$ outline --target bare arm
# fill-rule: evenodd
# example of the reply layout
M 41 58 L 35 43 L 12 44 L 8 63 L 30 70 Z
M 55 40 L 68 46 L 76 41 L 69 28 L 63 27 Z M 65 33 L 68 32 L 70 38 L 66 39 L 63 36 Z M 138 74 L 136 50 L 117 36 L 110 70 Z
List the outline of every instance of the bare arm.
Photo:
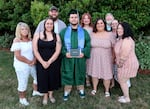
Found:
M 33 62 L 29 60 L 25 57 L 21 55 L 21 51 L 19 50 L 15 51 L 14 50 L 14 54 L 15 56 L 18 60 L 28 64 L 31 64 Z
M 47 62 L 43 60 L 39 52 L 38 51 L 38 46 L 37 45 L 39 37 L 40 39 L 39 33 L 36 33 L 33 38 L 33 42 L 32 40 L 34 54 L 37 60 L 41 63 L 44 68 L 47 68 L 48 66 Z
M 131 51 L 132 44 L 130 39 L 126 38 L 123 40 L 123 41 L 121 49 L 121 50 L 120 54 L 121 52 L 119 62 L 119 66 L 122 67 L 125 62 L 128 58 Z
M 58 57 L 61 51 L 61 46 L 62 46 L 61 42 L 60 37 L 58 34 L 56 37 L 57 39 L 55 51 L 51 58 L 48 60 L 49 65 L 55 61 Z
M 18 60 L 28 64 L 31 64 L 32 61 L 29 60 L 25 57 L 21 55 L 21 50 L 15 50 L 14 53 L 15 56 Z M 17 43 L 21 41 L 20 40 L 16 38 L 15 38 L 13 42 L 13 43 Z

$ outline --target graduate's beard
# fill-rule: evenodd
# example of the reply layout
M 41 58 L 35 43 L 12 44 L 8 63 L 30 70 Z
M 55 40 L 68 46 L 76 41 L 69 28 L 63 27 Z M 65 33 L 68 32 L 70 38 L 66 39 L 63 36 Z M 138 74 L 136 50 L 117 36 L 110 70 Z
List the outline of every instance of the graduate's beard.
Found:
M 79 24 L 77 23 L 75 24 L 71 23 L 72 26 L 77 26 Z

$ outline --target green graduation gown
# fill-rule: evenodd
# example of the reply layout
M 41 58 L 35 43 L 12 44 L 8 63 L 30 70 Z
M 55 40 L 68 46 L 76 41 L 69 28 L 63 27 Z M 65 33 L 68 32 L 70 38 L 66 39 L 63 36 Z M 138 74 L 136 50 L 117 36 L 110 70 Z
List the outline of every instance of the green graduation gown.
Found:
M 83 58 L 66 58 L 67 48 L 66 50 L 64 39 L 65 33 L 67 28 L 66 28 L 60 32 L 60 36 L 62 43 L 62 48 L 61 52 L 62 56 L 61 71 L 61 74 L 62 78 L 61 76 L 62 85 L 84 85 L 85 83 L 86 66 L 86 59 L 90 57 L 90 37 L 87 31 L 84 29 L 85 42 L 83 51 L 81 52 L 85 55 L 84 56 Z M 77 34 L 78 36 L 77 30 L 72 30 L 71 35 L 71 43 L 72 49 L 77 49 L 78 47 L 78 38 Z

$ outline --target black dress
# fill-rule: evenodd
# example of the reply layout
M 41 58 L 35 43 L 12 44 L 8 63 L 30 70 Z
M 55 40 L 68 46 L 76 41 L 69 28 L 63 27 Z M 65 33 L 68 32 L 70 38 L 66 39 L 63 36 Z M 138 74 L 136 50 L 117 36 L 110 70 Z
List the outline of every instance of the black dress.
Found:
M 38 60 L 37 63 L 37 67 L 36 65 L 37 71 L 37 77 L 38 87 L 38 91 L 42 93 L 47 93 L 48 91 L 52 91 L 58 89 L 60 86 L 60 58 L 59 58 L 51 64 L 47 69 L 44 69 L 42 65 Z M 54 54 L 56 46 L 56 41 L 54 40 L 50 41 L 46 41 L 39 39 L 38 42 L 38 50 L 40 54 L 43 59 L 44 60 L 46 61 L 50 59 L 53 54 Z

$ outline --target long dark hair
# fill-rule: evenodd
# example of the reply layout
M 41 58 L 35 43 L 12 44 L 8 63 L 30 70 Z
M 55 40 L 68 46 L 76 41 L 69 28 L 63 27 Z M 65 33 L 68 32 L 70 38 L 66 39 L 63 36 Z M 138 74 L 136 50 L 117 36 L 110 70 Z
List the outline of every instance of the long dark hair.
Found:
M 93 28 L 93 32 L 96 33 L 98 31 L 96 27 L 97 24 L 99 20 L 102 20 L 104 24 L 105 28 L 104 27 L 105 32 L 107 30 L 106 27 L 106 23 L 102 18 L 98 18 L 94 24 Z
M 52 32 L 52 35 L 55 41 L 57 40 L 56 37 L 56 33 L 54 31 L 54 22 L 52 18 L 48 17 L 49 18 L 45 19 L 44 24 L 44 30 L 43 35 L 44 33 L 44 39 L 48 38 L 47 37 L 46 33 L 46 29 L 45 25 L 47 21 L 48 20 L 52 20 L 53 22 L 53 28 L 51 32 Z
M 118 24 L 118 26 L 121 25 L 123 27 L 124 31 L 123 36 L 122 34 L 122 39 L 129 37 L 131 37 L 134 41 L 133 34 L 132 30 L 130 26 L 127 22 L 122 22 Z M 117 37 L 120 37 L 118 35 L 117 33 Z

